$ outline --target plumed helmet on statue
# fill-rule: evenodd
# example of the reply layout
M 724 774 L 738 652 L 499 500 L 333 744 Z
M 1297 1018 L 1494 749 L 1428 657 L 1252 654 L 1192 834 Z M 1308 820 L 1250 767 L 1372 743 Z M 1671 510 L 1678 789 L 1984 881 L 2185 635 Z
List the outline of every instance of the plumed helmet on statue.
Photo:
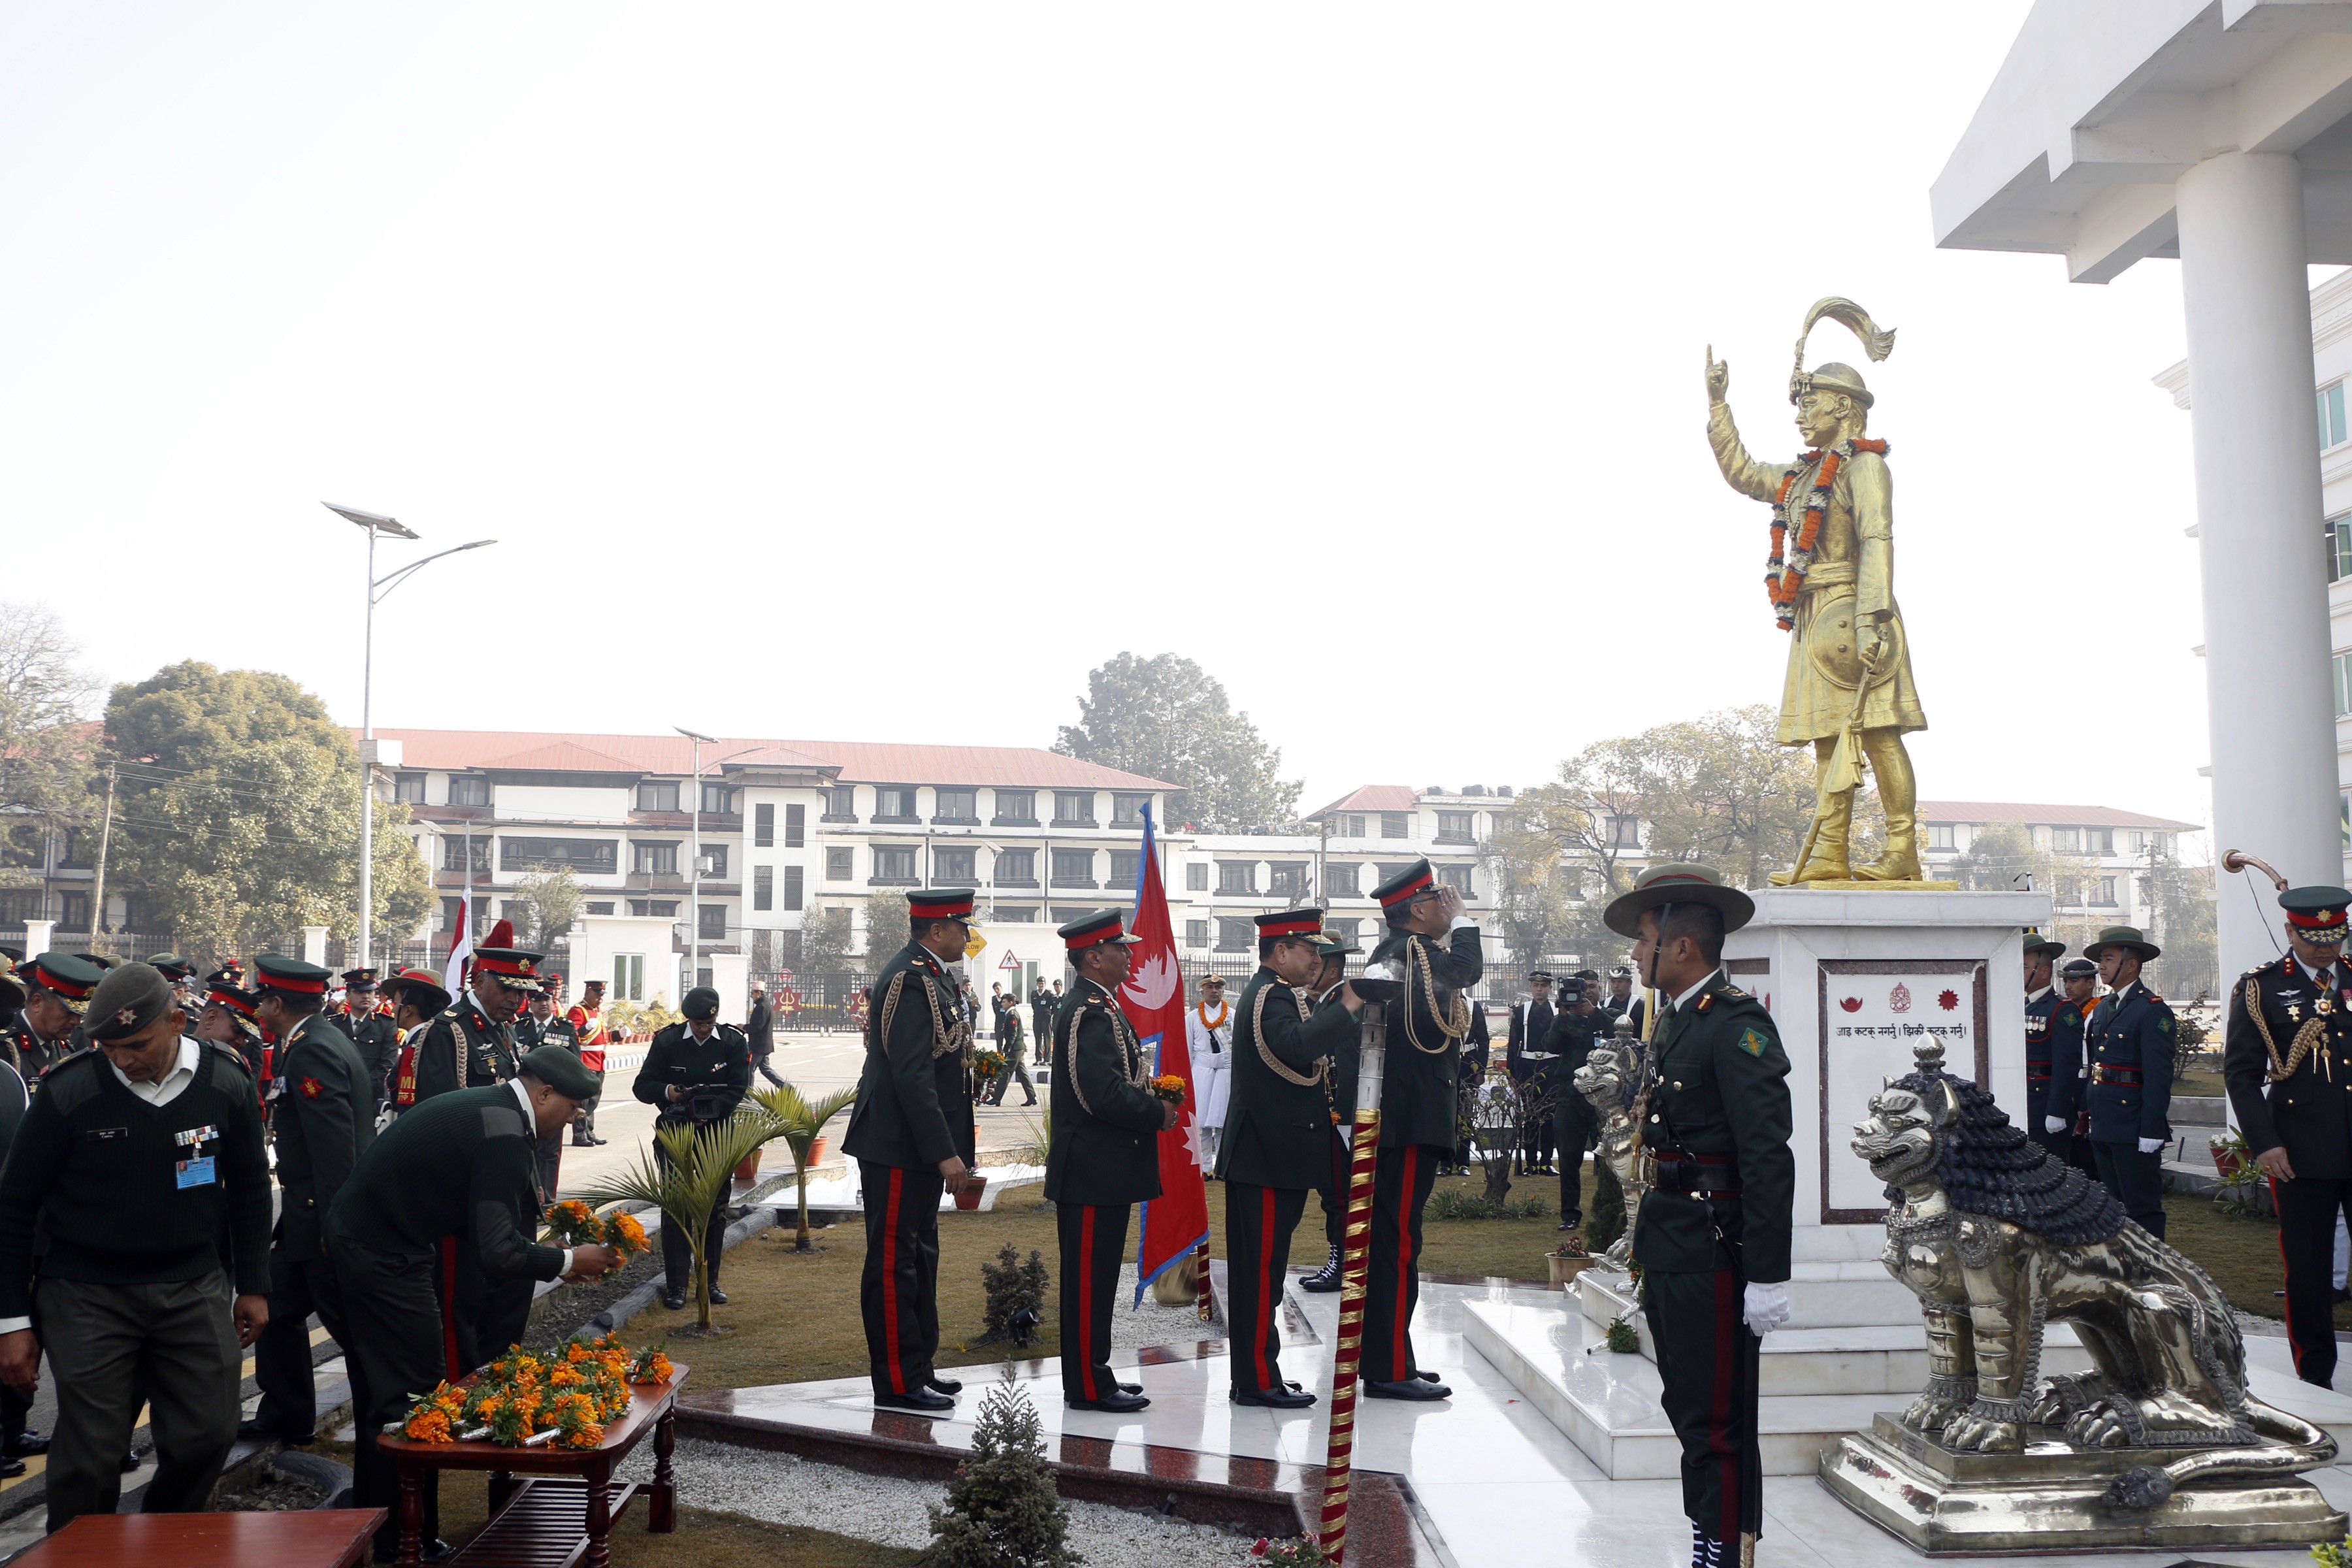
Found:
M 1895 329 L 1880 329 L 1860 305 L 1843 297 L 1829 297 L 1816 301 L 1808 312 L 1796 348 L 1789 394 L 1791 404 L 1797 404 L 1806 393 L 1816 390 L 1841 393 L 1856 400 L 1866 410 L 1875 402 L 1858 372 L 1841 363 L 1825 363 L 1809 373 L 1804 370 L 1805 349 L 1812 328 L 1825 317 L 1846 326 L 1859 338 L 1871 363 L 1884 362 L 1891 353 L 1895 335 Z

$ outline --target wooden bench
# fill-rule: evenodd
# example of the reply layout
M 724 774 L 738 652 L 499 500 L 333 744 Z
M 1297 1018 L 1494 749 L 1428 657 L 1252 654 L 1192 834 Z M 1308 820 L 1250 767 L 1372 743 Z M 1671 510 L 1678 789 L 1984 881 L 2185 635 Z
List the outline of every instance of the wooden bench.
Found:
M 358 1568 L 366 1562 L 373 1534 L 385 1520 L 383 1509 L 205 1513 L 83 1515 L 12 1559 L 26 1568 L 122 1568 L 123 1564 L 168 1563 L 176 1568 Z

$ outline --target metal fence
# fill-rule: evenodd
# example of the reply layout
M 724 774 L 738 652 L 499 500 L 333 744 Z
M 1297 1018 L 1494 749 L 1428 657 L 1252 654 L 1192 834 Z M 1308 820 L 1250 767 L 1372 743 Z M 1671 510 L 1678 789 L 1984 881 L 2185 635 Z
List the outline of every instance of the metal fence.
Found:
M 197 964 L 200 970 L 211 968 L 224 957 L 182 948 L 172 935 L 138 932 L 107 932 L 97 935 L 101 946 L 93 946 L 91 932 L 58 929 L 50 935 L 50 950 L 66 952 L 100 952 L 119 959 L 143 962 L 165 953 L 179 952 Z M 438 974 L 446 966 L 448 952 L 446 939 L 394 943 L 373 942 L 370 963 L 383 973 L 419 969 Z M 331 937 L 325 946 L 324 965 L 336 973 L 356 965 L 357 942 Z M 304 953 L 304 940 L 298 935 L 270 939 L 236 956 L 248 959 L 264 952 L 298 958 Z M 558 942 L 547 956 L 546 968 L 570 977 L 569 942 Z M 0 928 L 0 946 L 23 951 L 26 941 L 24 927 Z

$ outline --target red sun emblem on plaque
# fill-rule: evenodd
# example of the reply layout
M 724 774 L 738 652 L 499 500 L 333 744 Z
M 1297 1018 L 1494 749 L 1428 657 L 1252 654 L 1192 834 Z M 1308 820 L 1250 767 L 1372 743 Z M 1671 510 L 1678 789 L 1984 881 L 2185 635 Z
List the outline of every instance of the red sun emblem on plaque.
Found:
M 1850 996 L 1841 998 L 1839 1004 L 1842 1009 L 1851 1014 L 1859 1011 L 1864 1005 L 1863 998 Z
M 1959 1004 L 1959 998 L 1957 993 L 1949 988 L 1940 992 L 1937 999 L 1937 1004 L 1939 1008 L 1947 1012 L 1956 1010 Z
M 1891 1011 L 1898 1014 L 1908 1013 L 1912 1005 L 1912 995 L 1906 985 L 1899 983 L 1889 993 L 1888 1005 Z

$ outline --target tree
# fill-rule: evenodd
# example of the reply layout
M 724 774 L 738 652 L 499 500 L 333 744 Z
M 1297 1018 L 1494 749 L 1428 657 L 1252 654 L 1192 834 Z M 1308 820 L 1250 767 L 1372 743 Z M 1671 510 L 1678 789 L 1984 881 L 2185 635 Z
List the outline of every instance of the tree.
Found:
M 2217 989 L 2219 963 L 2213 868 L 2207 866 L 2185 866 L 2169 857 L 2151 855 L 2150 869 L 2138 875 L 2139 901 L 2156 916 L 2150 936 L 2163 951 L 2150 969 L 2153 988 L 2181 1000 L 2211 996 Z
M 908 900 L 905 893 L 885 889 L 869 895 L 866 910 L 867 921 L 865 955 L 868 968 L 877 967 L 910 942 L 910 923 Z
M 1494 921 L 1508 950 L 1523 963 L 1531 963 L 1557 949 L 1554 941 L 1572 929 L 1574 921 L 1561 874 L 1562 837 L 1550 827 L 1552 801 L 1539 795 L 1517 798 L 1507 809 L 1496 814 L 1495 829 L 1480 847 L 1480 855 L 1496 906 Z
M 94 822 L 100 809 L 91 785 L 99 735 L 87 718 L 97 693 L 96 683 L 78 668 L 79 650 L 66 636 L 52 612 L 35 605 L 0 602 L 0 814 L 6 817 L 6 842 L 0 846 L 0 886 L 39 886 L 44 844 L 50 836 Z
M 285 676 L 226 670 L 193 661 L 168 667 L 142 683 L 117 686 L 107 709 L 106 734 L 121 767 L 112 864 L 126 889 L 142 892 L 183 951 L 211 958 L 241 952 L 313 923 L 347 937 L 355 931 L 360 778 L 355 745 L 316 697 Z M 375 922 L 387 931 L 411 931 L 422 922 L 433 898 L 426 869 L 402 828 L 408 819 L 405 805 L 376 801 Z
M 835 973 L 846 968 L 852 940 L 852 915 L 847 908 L 833 907 L 812 911 L 806 916 L 801 932 L 801 970 L 810 975 Z
M 515 901 L 525 918 L 517 923 L 530 948 L 543 953 L 551 951 L 556 940 L 565 936 L 584 912 L 585 900 L 578 882 L 568 868 L 526 876 L 518 886 Z
M 1264 742 L 1246 714 L 1233 712 L 1225 689 L 1191 659 L 1169 653 L 1146 659 L 1125 651 L 1090 672 L 1079 724 L 1062 728 L 1053 751 L 1176 784 L 1183 790 L 1182 817 L 1193 826 L 1231 830 L 1286 825 L 1294 821 L 1303 782 L 1279 779 L 1280 752 Z
M 2021 824 L 2004 822 L 1985 824 L 1975 832 L 1969 849 L 1954 861 L 1955 876 L 1964 889 L 2011 891 L 2025 889 L 2030 876 L 2033 889 L 2055 896 L 2059 879 L 2054 857 L 2032 845 L 2030 831 Z
M 949 1484 L 946 1507 L 927 1507 L 933 1540 L 924 1560 L 929 1568 L 1074 1568 L 1084 1560 L 1066 1545 L 1067 1509 L 1058 1497 L 1055 1475 L 1047 1463 L 1042 1423 L 1008 1362 L 1001 1381 L 982 1396 L 969 1454 Z

